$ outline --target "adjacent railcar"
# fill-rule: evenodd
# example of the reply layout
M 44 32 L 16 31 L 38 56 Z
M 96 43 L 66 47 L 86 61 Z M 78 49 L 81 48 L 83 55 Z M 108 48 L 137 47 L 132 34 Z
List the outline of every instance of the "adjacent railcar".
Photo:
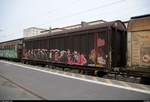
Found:
M 150 15 L 143 15 L 141 16 L 132 17 L 128 25 L 128 59 L 129 73 L 133 73 L 134 71 L 134 76 L 136 72 L 136 75 L 144 77 L 149 77 L 150 79 Z
M 24 38 L 24 48 L 22 60 L 24 62 L 29 62 L 29 61 L 33 63 L 39 62 L 43 64 L 52 63 L 54 63 L 58 65 L 60 64 L 66 66 L 66 67 L 71 66 L 82 67 L 80 66 L 87 68 L 96 68 L 99 70 L 103 69 L 104 70 L 111 70 L 115 67 L 125 67 L 126 65 L 127 35 L 126 28 L 124 24 L 120 21 L 107 22 L 101 21 L 95 21 L 91 22 L 87 22 L 89 23 L 81 22 L 83 23 L 77 25 L 60 28 L 53 29 L 51 30 L 46 34 L 41 36 L 37 36 L 28 38 Z
M 22 50 L 23 38 L 19 38 L 21 39 L 10 40 L 12 41 L 1 42 L 0 45 L 0 57 L 1 59 L 5 59 L 17 61 L 21 61 L 22 54 Z

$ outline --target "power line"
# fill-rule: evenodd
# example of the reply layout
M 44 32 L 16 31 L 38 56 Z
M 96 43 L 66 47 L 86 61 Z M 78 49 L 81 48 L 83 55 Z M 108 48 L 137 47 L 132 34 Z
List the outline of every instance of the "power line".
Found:
M 119 15 L 115 15 L 113 16 L 113 19 L 117 20 L 115 18 L 122 20 L 121 19 L 124 19 L 125 20 L 125 19 L 128 19 L 129 21 L 130 17 L 132 17 L 135 16 L 135 14 L 134 14 L 136 11 L 143 11 L 143 10 L 146 10 L 146 8 L 140 7 L 140 8 L 137 8 L 133 10 L 130 10 L 130 11 L 125 11 L 120 13 Z M 110 15 L 115 12 L 115 11 L 114 12 L 110 12 L 108 13 L 108 12 L 102 12 L 99 14 L 98 15 L 92 15 L 93 16 L 96 17 L 96 16 L 98 17 L 101 16 L 102 14 L 106 14 L 106 13 Z M 129 16 L 123 17 L 123 15 L 128 15 Z M 68 18 L 69 20 L 74 21 L 74 20 L 71 20 L 70 18 Z M 136 15 L 138 15 L 138 13 Z M 132 15 L 133 13 L 134 15 Z M 97 18 L 94 18 L 97 19 Z M 118 12 L 116 11 L 116 12 Z
M 109 12 L 103 11 L 99 13 L 97 14 L 99 15 L 92 15 L 93 18 L 93 16 L 96 17 L 97 16 L 98 17 L 103 15 L 104 14 L 109 14 L 110 16 L 111 13 L 115 13 L 114 12 L 110 12 L 110 9 Z M 90 12 L 86 12 L 84 13 L 88 13 Z M 67 18 L 70 19 L 72 17 Z M 119 6 L 121 6 L 120 4 Z M 71 21 L 72 21 L 72 20 L 71 19 Z
M 52 22 L 57 21 L 58 21 L 70 18 L 70 17 L 83 14 L 96 10 L 100 8 L 104 8 L 115 4 L 119 3 L 123 1 L 127 1 L 125 0 L 120 0 L 113 2 L 103 5 L 102 5 L 92 8 L 85 10 L 79 12 L 73 13 L 70 15 L 71 14 L 58 18 L 57 18 L 53 20 L 52 21 Z M 42 24 L 41 23 L 41 25 L 42 25 Z
M 124 18 L 124 19 L 130 19 L 130 17 L 137 16 L 137 14 L 136 15 L 134 13 L 135 11 L 147 10 L 144 8 L 143 7 L 141 8 L 141 7 L 140 8 L 137 8 L 132 11 L 131 10 L 129 12 L 123 12 L 123 15 L 128 15 L 128 17 Z M 120 18 L 120 16 L 117 15 L 115 17 L 119 17 Z M 133 15 L 129 17 L 129 15 L 134 14 Z M 137 12 L 136 13 L 137 13 Z
M 57 8 L 52 9 L 54 10 L 48 11 L 48 13 L 52 13 L 60 9 L 62 9 L 62 7 L 59 7 Z M 79 0 L 73 0 L 72 3 L 71 1 L 69 5 L 76 3 L 79 3 L 77 1 Z

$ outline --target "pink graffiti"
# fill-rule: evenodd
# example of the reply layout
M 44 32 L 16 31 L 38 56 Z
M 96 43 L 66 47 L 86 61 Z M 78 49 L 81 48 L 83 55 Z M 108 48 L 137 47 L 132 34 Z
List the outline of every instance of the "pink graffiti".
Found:
M 100 38 L 98 39 L 97 40 L 97 46 L 100 47 L 105 45 L 105 40 L 104 40 Z

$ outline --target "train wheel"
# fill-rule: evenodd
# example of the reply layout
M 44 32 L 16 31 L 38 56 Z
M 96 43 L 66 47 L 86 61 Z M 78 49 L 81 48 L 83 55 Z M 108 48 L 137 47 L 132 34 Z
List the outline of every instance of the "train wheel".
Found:
M 100 71 L 96 70 L 95 73 L 96 76 L 101 77 L 102 77 L 107 74 L 106 72 L 102 71 Z
M 40 66 L 44 67 L 47 65 L 43 64 Z
M 145 84 L 150 85 L 150 78 L 146 77 L 142 77 L 140 81 L 141 84 Z

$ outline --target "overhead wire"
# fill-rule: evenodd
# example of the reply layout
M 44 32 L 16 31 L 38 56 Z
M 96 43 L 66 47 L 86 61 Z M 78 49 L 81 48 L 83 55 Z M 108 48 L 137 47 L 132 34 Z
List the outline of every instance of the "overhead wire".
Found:
M 48 11 L 48 13 L 52 13 L 58 10 L 62 9 L 62 7 L 57 7 L 59 8 L 55 8 L 52 10 Z M 70 5 L 78 2 L 77 1 L 77 0 L 73 0 L 73 1 L 68 4 Z
M 70 19 L 72 17 L 83 14 L 96 10 L 101 8 L 101 9 L 115 4 L 119 3 L 123 1 L 127 1 L 125 0 L 117 0 L 117 1 L 109 3 L 102 5 L 92 8 L 88 9 L 78 12 L 67 15 L 66 15 L 62 17 L 56 18 L 51 20 L 51 24 L 52 22 L 56 22 L 66 19 Z M 41 23 L 40 25 L 42 25 Z
M 118 0 L 114 2 L 113 2 L 103 5 L 102 5 L 92 8 L 78 12 L 67 15 L 59 18 L 57 18 L 51 21 L 54 21 L 52 22 L 60 20 L 69 19 L 71 17 L 75 17 L 73 16 L 84 14 L 95 10 L 104 8 L 115 4 L 119 3 L 123 1 L 126 1 L 124 0 Z

